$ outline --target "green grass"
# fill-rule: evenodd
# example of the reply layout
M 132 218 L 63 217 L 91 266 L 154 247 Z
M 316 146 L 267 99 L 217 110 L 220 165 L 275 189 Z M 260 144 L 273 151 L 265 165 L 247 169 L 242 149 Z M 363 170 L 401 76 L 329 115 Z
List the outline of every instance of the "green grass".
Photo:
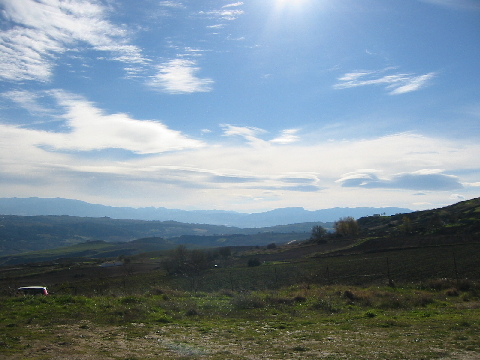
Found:
M 0 312 L 0 355 L 13 359 L 49 359 L 54 354 L 68 355 L 81 353 L 91 356 L 116 359 L 180 359 L 200 357 L 210 359 L 284 358 L 415 359 L 455 358 L 461 354 L 480 355 L 480 303 L 478 286 L 473 283 L 468 291 L 460 291 L 454 296 L 448 296 L 445 289 L 428 290 L 415 286 L 394 289 L 384 287 L 318 286 L 298 285 L 269 291 L 237 292 L 225 291 L 211 293 L 199 292 L 195 294 L 164 289 L 155 294 L 120 296 L 87 296 L 56 295 L 44 297 L 6 297 L 1 299 Z

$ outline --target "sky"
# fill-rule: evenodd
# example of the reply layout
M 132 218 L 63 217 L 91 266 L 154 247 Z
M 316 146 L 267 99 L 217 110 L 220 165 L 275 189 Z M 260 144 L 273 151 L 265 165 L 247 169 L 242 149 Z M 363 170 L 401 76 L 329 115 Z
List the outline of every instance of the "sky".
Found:
M 251 213 L 286 207 L 301 207 L 311 210 L 335 207 L 396 206 L 416 210 L 436 208 L 480 196 L 480 1 L 474 0 L 0 0 L 0 197 L 63 197 L 112 206 L 157 207 L 191 210 L 231 210 Z

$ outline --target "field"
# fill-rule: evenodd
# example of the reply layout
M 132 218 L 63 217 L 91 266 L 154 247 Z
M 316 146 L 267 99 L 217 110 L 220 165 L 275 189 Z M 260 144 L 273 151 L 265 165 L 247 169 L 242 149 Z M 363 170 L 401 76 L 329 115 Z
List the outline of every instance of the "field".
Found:
M 400 216 L 389 217 L 377 216 L 361 220 L 364 224 L 359 235 L 350 237 L 330 236 L 319 241 L 308 241 L 276 246 L 234 246 L 225 253 L 219 249 L 156 251 L 108 259 L 124 261 L 122 266 L 101 267 L 103 260 L 81 257 L 0 267 L 0 359 L 102 359 L 129 360 L 152 359 L 387 359 L 480 359 L 480 273 L 479 200 L 460 203 L 445 215 L 443 210 L 413 214 L 408 222 Z M 47 285 L 51 294 L 47 296 L 15 296 L 15 288 L 29 285 Z
M 417 248 L 336 256 L 316 253 L 323 245 L 300 246 L 270 250 L 253 248 L 229 259 L 230 263 L 195 275 L 169 276 L 159 267 L 162 257 L 134 257 L 128 266 L 101 268 L 96 262 L 74 261 L 61 264 L 33 264 L 15 267 L 3 272 L 2 289 L 42 282 L 53 294 L 46 297 L 13 297 L 4 291 L 0 307 L 0 358 L 9 359 L 268 359 L 480 359 L 480 287 L 475 280 L 479 278 L 478 256 L 480 244 L 471 243 L 423 248 Z M 261 259 L 262 266 L 248 267 L 245 263 L 251 256 Z M 310 253 L 310 257 L 299 258 L 299 254 Z
M 456 288 L 454 283 L 445 280 L 424 284 L 424 288 L 412 287 L 408 288 L 325 286 L 311 286 L 303 284 L 274 291 L 200 293 L 190 293 L 158 288 L 147 294 L 139 296 L 88 296 L 57 295 L 45 297 L 22 297 L 4 298 L 1 307 L 0 358 L 9 359 L 204 359 L 303 359 L 307 358 L 340 359 L 480 359 L 480 309 L 479 288 L 473 283 L 463 283 L 463 291 Z

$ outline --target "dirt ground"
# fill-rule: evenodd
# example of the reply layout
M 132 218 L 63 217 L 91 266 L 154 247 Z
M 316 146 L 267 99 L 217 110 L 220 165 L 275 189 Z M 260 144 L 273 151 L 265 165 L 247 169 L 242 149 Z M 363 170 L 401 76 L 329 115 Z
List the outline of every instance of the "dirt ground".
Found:
M 172 324 L 152 328 L 141 324 L 131 324 L 126 327 L 97 327 L 86 320 L 76 325 L 59 325 L 49 329 L 33 326 L 29 329 L 44 339 L 36 340 L 24 338 L 20 339 L 23 351 L 5 355 L 0 347 L 0 359 L 23 360 L 27 359 L 76 360 L 100 359 L 104 360 L 175 359 L 220 359 L 224 360 L 249 359 L 282 359 L 286 360 L 309 359 L 407 359 L 476 360 L 480 359 L 480 353 L 447 351 L 443 348 L 441 343 L 421 343 L 421 334 L 410 331 L 396 334 L 401 338 L 392 343 L 390 333 L 366 331 L 331 331 L 323 332 L 318 328 L 290 331 L 275 332 L 275 336 L 270 336 L 274 330 L 267 325 L 247 323 L 243 326 L 239 325 L 235 332 L 227 328 L 211 329 L 188 327 Z

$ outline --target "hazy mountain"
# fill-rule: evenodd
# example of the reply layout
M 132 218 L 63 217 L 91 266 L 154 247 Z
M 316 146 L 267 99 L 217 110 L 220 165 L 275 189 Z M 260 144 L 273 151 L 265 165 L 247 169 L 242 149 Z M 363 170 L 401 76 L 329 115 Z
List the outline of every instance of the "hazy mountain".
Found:
M 300 207 L 281 208 L 261 213 L 254 213 L 250 214 L 231 211 L 211 210 L 205 210 L 189 211 L 163 208 L 147 207 L 140 208 L 122 207 L 115 207 L 89 203 L 78 200 L 58 198 L 42 198 L 32 197 L 30 198 L 0 198 L 0 214 L 29 216 L 40 215 L 64 215 L 86 217 L 109 217 L 115 219 L 153 220 L 166 221 L 171 220 L 188 223 L 235 226 L 244 228 L 273 226 L 307 222 L 331 222 L 345 216 L 351 216 L 355 218 L 377 214 L 393 215 L 399 213 L 410 213 L 411 209 L 392 207 L 378 208 L 368 207 L 346 208 L 334 208 L 311 211 L 306 210 Z

